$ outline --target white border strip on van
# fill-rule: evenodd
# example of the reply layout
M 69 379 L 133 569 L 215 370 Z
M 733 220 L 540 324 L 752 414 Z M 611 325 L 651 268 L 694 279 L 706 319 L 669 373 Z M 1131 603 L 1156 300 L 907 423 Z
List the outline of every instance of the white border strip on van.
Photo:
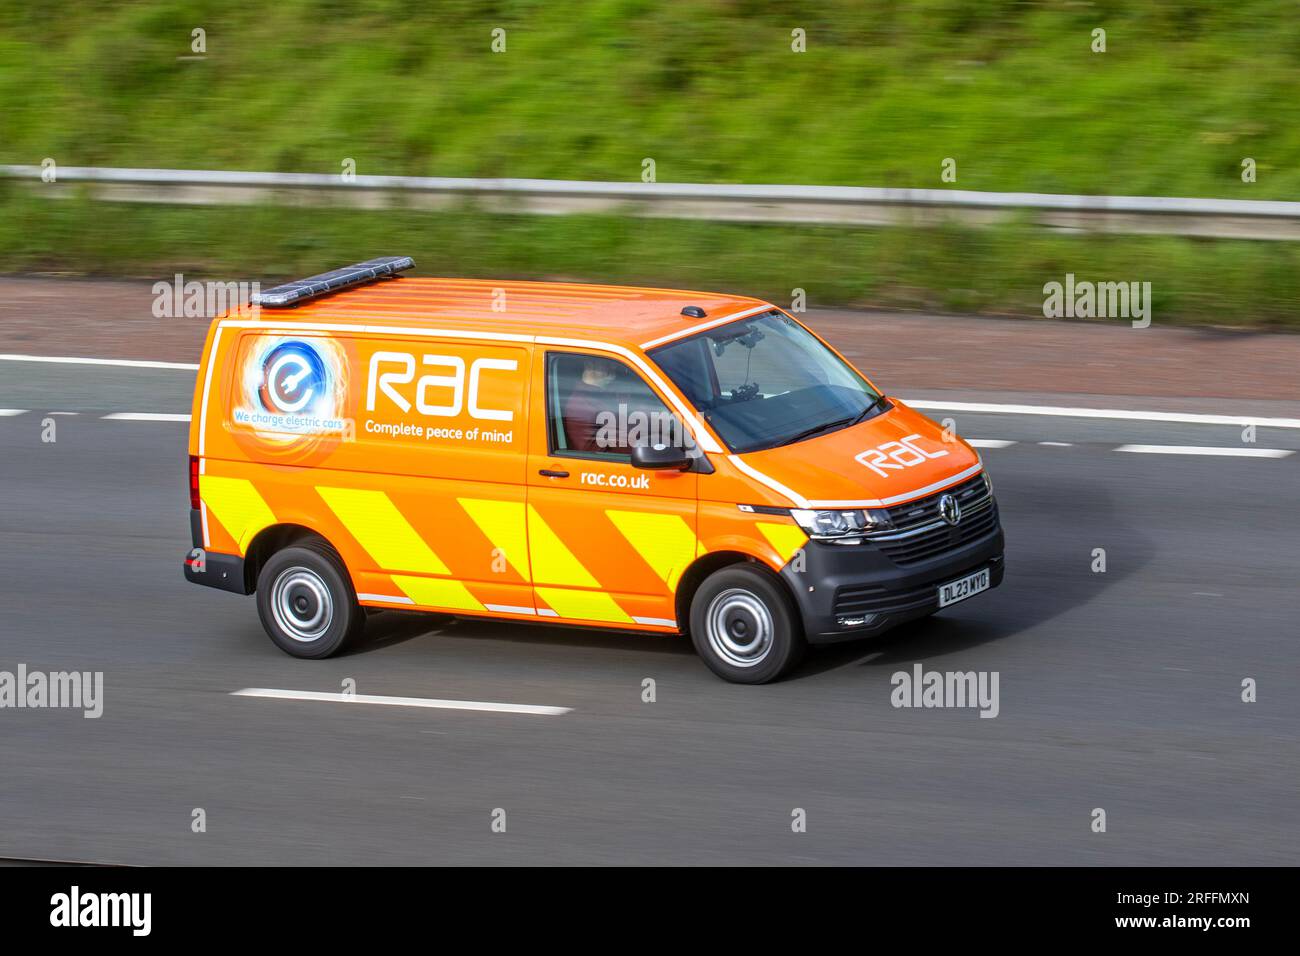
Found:
M 280 325 L 272 322 L 244 320 L 224 320 L 218 324 L 217 336 L 222 328 L 254 328 L 270 334 L 294 334 L 306 331 L 348 332 L 371 334 L 511 342 L 585 348 L 617 354 L 633 363 L 656 384 L 691 428 L 698 446 L 706 453 L 722 453 L 723 449 L 695 414 L 678 399 L 672 390 L 645 360 L 627 348 L 610 343 L 587 340 L 558 338 L 510 333 L 482 332 L 359 324 L 307 323 L 291 323 Z M 210 359 L 205 386 L 200 425 L 200 455 L 203 455 L 203 437 L 206 433 L 206 411 L 213 364 Z M 217 339 L 214 338 L 212 357 L 216 356 Z
M 314 331 L 353 332 L 376 334 L 466 339 L 476 339 L 530 343 L 536 341 L 536 336 L 526 334 L 435 329 L 413 326 L 391 326 L 368 324 L 315 323 L 296 322 L 280 323 L 264 320 L 232 320 L 222 320 L 219 327 L 244 328 L 253 328 L 274 334 L 294 334 L 303 330 Z
M 951 485 L 979 473 L 983 468 L 982 461 L 959 473 L 945 478 L 930 485 L 883 499 L 833 500 L 808 500 L 769 476 L 757 470 L 737 456 L 731 455 L 727 459 L 743 473 L 789 499 L 799 509 L 871 508 L 885 507 L 917 498 Z
M 836 501 L 816 500 L 809 502 L 808 507 L 816 509 L 885 507 L 908 501 L 939 490 L 979 473 L 983 468 L 982 461 L 959 473 L 947 477 L 930 485 L 897 495 L 877 500 L 862 500 Z
M 212 345 L 207 357 L 208 365 L 206 370 L 201 402 L 200 417 L 200 427 L 198 439 L 198 455 L 201 460 L 201 466 L 205 454 L 206 426 L 206 415 L 208 408 L 210 391 L 214 367 L 218 353 L 222 329 L 226 323 L 219 323 L 213 335 Z
M 358 601 L 370 601 L 397 604 L 412 605 L 415 603 L 413 599 L 407 596 L 398 596 L 368 593 L 358 593 L 357 596 Z
M 504 613 L 534 616 L 538 613 L 536 608 L 531 607 L 491 604 L 484 604 L 484 608 L 495 613 Z
M 634 363 L 669 399 L 676 410 L 683 418 L 691 429 L 696 442 L 702 451 L 709 453 L 722 453 L 723 449 L 709 432 L 697 415 L 678 399 L 672 390 L 646 361 L 629 349 L 614 344 L 575 339 L 556 338 L 545 336 L 538 336 L 535 340 L 536 344 L 595 349 L 599 351 L 607 351 L 621 356 Z
M 652 617 L 633 616 L 633 621 L 638 624 L 649 626 L 677 627 L 677 620 Z
M 738 312 L 684 329 L 641 344 L 642 350 L 647 350 L 672 341 L 690 336 L 699 332 L 735 321 L 761 312 L 776 311 L 777 307 L 770 304 L 765 304 Z
M 751 466 L 736 455 L 730 455 L 727 460 L 743 473 L 787 498 L 797 507 L 801 509 L 807 509 L 811 507 L 810 503 L 795 492 Z

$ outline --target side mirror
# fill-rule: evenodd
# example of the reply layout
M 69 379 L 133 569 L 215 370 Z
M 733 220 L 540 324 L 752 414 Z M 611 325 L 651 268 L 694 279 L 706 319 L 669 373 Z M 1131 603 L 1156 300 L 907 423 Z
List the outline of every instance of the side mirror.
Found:
M 685 449 L 663 445 L 636 446 L 631 449 L 630 456 L 632 466 L 640 469 L 663 470 L 686 470 L 691 466 L 692 460 Z

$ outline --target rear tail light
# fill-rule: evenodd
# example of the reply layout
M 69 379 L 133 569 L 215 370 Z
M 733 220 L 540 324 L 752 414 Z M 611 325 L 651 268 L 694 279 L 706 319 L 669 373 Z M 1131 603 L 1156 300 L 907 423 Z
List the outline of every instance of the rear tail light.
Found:
M 189 492 L 191 509 L 200 509 L 199 461 L 199 457 L 191 455 L 189 458 Z

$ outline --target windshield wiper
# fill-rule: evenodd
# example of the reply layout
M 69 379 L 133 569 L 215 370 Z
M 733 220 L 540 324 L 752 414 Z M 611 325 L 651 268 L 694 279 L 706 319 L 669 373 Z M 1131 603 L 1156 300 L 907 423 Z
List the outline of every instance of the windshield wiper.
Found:
M 869 413 L 874 409 L 882 405 L 885 401 L 885 396 L 881 394 L 873 398 L 858 416 L 852 420 L 852 424 L 857 424 L 864 420 Z
M 849 426 L 855 422 L 856 418 L 845 418 L 810 428 L 800 432 L 788 439 L 772 447 L 780 447 L 798 442 L 835 428 Z
M 843 427 L 850 427 L 863 421 L 872 410 L 884 403 L 885 399 L 884 395 L 876 395 L 861 412 L 852 417 L 837 420 L 804 430 L 772 447 L 780 447 L 796 443 L 824 432 Z

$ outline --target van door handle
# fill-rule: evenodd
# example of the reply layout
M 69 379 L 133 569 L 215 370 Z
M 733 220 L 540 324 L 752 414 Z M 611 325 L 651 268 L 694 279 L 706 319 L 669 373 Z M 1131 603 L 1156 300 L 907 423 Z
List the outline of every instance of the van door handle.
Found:
M 565 478 L 569 477 L 569 472 L 562 470 L 540 469 L 539 474 L 543 476 L 555 478 Z

